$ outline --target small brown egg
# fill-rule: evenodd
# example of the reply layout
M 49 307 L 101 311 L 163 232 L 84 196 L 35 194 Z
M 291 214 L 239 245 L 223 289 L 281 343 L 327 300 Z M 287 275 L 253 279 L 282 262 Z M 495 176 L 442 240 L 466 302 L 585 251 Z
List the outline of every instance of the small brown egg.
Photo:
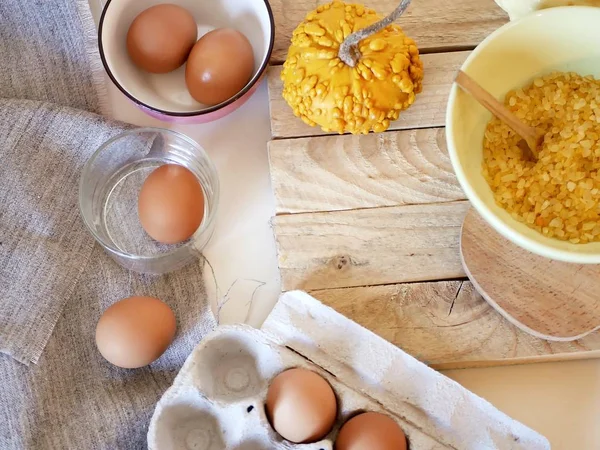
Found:
M 142 186 L 138 199 L 138 213 L 141 224 L 148 235 L 157 241 L 166 244 L 177 244 L 190 238 L 200 226 L 204 216 L 204 193 L 198 179 L 191 171 L 184 167 L 176 164 L 165 164 L 152 172 L 147 178 Z
M 126 44 L 129 55 L 136 66 L 150 73 L 166 73 L 176 69 L 184 64 L 197 39 L 197 25 L 195 19 L 186 9 L 174 4 L 159 4 L 145 10 L 136 17 L 128 29 Z
M 339 431 L 335 444 L 335 450 L 407 450 L 407 442 L 405 434 L 395 421 L 389 417 L 380 413 L 368 412 L 356 416 L 345 423 Z
M 272 426 L 282 437 L 294 443 L 309 443 L 317 441 L 325 437 L 333 427 L 337 413 L 337 405 L 335 395 L 329 383 L 319 375 L 311 371 L 300 368 L 294 368 L 283 372 L 274 378 L 267 392 L 266 407 L 267 415 Z
M 157 298 L 140 296 L 127 298 L 112 305 L 103 313 L 96 327 L 96 344 L 99 351 L 106 360 L 119 367 L 131 369 L 146 366 L 160 357 L 172 342 L 176 329 L 176 321 L 172 310 L 164 303 Z
M 250 43 L 244 35 L 235 29 L 221 28 L 212 31 L 200 38 L 193 48 L 188 58 L 185 77 L 187 87 L 192 97 L 199 102 L 211 106 L 216 105 L 227 100 L 237 94 L 250 80 L 254 72 L 254 54 Z

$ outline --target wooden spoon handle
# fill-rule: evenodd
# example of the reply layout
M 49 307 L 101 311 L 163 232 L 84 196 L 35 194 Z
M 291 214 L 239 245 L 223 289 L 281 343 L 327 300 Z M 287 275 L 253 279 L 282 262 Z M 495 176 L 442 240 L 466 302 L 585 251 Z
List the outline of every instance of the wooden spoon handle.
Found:
M 486 90 L 479 85 L 478 83 L 465 73 L 459 70 L 458 74 L 455 81 L 460 87 L 475 98 L 478 102 L 510 127 L 526 141 L 532 150 L 536 150 L 536 144 L 538 141 L 538 134 L 535 128 L 526 125 L 519 119 L 506 107 Z

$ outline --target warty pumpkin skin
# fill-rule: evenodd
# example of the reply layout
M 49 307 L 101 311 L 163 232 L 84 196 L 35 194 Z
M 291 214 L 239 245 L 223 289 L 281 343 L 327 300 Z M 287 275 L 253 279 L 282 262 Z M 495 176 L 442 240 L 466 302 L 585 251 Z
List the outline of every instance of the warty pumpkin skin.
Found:
M 311 126 L 319 126 L 326 132 L 351 133 L 355 134 L 385 131 L 393 120 L 398 119 L 400 113 L 414 103 L 416 94 L 422 91 L 423 67 L 415 41 L 406 36 L 398 25 L 393 24 L 361 41 L 358 47 L 361 55 L 357 65 L 353 68 L 341 61 L 338 55 L 340 45 L 349 35 L 383 19 L 374 11 L 359 4 L 346 4 L 337 0 L 311 11 L 293 33 L 291 45 L 281 75 L 284 84 L 283 97 L 294 110 L 294 114 Z

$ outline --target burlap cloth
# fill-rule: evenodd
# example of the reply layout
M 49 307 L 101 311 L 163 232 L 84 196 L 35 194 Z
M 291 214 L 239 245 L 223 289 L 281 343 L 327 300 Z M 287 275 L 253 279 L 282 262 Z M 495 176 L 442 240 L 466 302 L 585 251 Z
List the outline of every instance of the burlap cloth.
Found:
M 79 175 L 84 162 L 101 143 L 128 127 L 101 117 L 109 113 L 103 73 L 97 49 L 96 32 L 86 0 L 0 0 L 0 353 L 0 449 L 34 448 L 49 449 L 144 448 L 148 420 L 160 395 L 171 383 L 185 358 L 202 337 L 216 326 L 205 295 L 200 263 L 164 277 L 143 276 L 127 272 L 111 260 L 88 234 L 79 216 L 77 205 Z M 103 310 L 116 301 L 129 295 L 153 295 L 168 303 L 174 309 L 178 322 L 178 334 L 174 343 L 160 359 L 147 368 L 129 371 L 112 367 L 97 352 L 94 340 L 95 325 Z

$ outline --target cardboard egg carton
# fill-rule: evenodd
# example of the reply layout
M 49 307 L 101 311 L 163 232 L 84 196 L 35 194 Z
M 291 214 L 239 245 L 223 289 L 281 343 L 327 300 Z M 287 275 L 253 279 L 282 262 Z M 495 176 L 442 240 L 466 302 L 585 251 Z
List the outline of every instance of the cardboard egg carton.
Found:
M 291 292 L 283 295 L 260 331 L 243 325 L 221 327 L 205 338 L 189 357 L 171 387 L 158 403 L 148 431 L 149 449 L 238 450 L 301 449 L 312 450 L 333 450 L 336 435 L 341 425 L 357 413 L 371 411 L 384 413 L 395 420 L 406 434 L 410 450 L 457 449 L 521 449 L 534 450 L 551 448 L 545 438 L 495 409 L 492 405 L 373 334 L 302 292 Z M 293 367 L 302 367 L 318 373 L 330 383 L 337 397 L 338 417 L 335 426 L 323 440 L 308 444 L 294 444 L 285 440 L 273 430 L 266 416 L 264 407 L 269 383 L 280 372 Z

